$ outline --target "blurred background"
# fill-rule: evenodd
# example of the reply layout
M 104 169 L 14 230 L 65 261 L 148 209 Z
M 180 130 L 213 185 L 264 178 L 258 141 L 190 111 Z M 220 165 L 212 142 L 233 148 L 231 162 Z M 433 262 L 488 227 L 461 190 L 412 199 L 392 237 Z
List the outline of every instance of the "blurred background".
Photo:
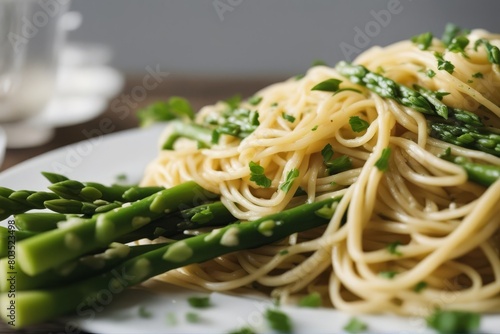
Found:
M 466 28 L 480 28 L 500 32 L 498 17 L 500 2 L 496 0 L 373 0 L 369 1 L 329 0 L 215 0 L 197 1 L 175 0 L 73 0 L 69 5 L 70 18 L 66 24 L 66 43 L 59 55 L 64 68 L 58 72 L 65 80 L 59 87 L 59 91 L 89 92 L 106 96 L 97 103 L 90 104 L 81 99 L 59 106 L 59 114 L 53 114 L 48 122 L 51 132 L 45 139 L 29 145 L 12 145 L 1 168 L 4 169 L 48 150 L 97 135 L 129 129 L 137 126 L 136 111 L 152 102 L 178 95 L 188 98 L 196 109 L 238 93 L 246 97 L 265 85 L 302 73 L 317 59 L 332 65 L 343 59 L 352 60 L 361 52 L 375 45 L 386 45 L 429 30 L 440 37 L 446 23 L 452 22 Z M 46 11 L 70 0 L 41 0 L 41 10 Z M 103 132 L 102 119 L 110 120 L 113 126 Z

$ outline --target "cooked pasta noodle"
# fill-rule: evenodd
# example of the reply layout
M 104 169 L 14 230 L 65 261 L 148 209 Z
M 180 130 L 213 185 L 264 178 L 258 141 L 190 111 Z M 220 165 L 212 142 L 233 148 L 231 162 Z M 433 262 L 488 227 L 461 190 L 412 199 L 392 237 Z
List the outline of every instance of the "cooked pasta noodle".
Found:
M 256 93 L 261 100 L 256 107 L 245 100 L 239 107 L 258 110 L 260 125 L 244 140 L 223 134 L 218 144 L 208 148 L 199 148 L 194 141 L 185 138 L 177 141 L 174 150 L 162 150 L 146 171 L 143 184 L 169 187 L 192 179 L 205 188 L 220 195 L 223 204 L 240 220 L 252 220 L 303 203 L 342 195 L 330 223 L 325 227 L 301 233 L 275 244 L 236 253 L 160 275 L 159 279 L 179 285 L 217 291 L 226 291 L 256 286 L 284 302 L 292 302 L 313 290 L 322 293 L 324 303 L 341 310 L 372 313 L 384 311 L 407 315 L 426 314 L 436 307 L 486 312 L 500 312 L 500 259 L 499 255 L 500 181 L 486 187 L 470 182 L 463 168 L 439 157 L 448 147 L 456 154 L 480 163 L 500 166 L 500 158 L 478 151 L 456 146 L 430 137 L 425 115 L 389 99 L 385 99 L 346 79 L 333 68 L 315 65 L 301 78 L 274 84 Z M 481 38 L 488 39 L 492 45 L 500 45 L 500 36 L 476 29 L 467 36 L 470 42 L 465 55 L 449 51 L 435 38 L 428 50 L 422 50 L 409 40 L 386 47 L 370 49 L 353 61 L 408 87 L 417 84 L 434 91 L 449 92 L 442 100 L 447 106 L 468 110 L 481 116 L 492 128 L 500 128 L 499 65 L 489 63 L 485 48 L 473 48 L 474 42 Z M 352 161 L 352 168 L 330 175 L 323 161 L 322 150 L 329 143 L 337 157 L 347 155 Z M 194 121 L 203 124 L 207 118 L 219 115 L 228 106 L 223 102 L 201 108 Z M 263 188 L 251 180 L 250 162 L 258 163 L 271 181 L 271 187 Z M 311 90 L 317 84 L 331 78 L 341 80 L 342 90 L 336 93 Z M 374 166 L 388 146 L 391 150 L 388 169 L 384 171 Z M 439 68 L 434 51 L 439 53 L 456 67 L 452 73 Z M 349 122 L 356 115 L 370 124 L 364 131 L 354 132 Z M 287 192 L 279 188 L 286 180 L 288 172 L 297 169 L 299 176 Z

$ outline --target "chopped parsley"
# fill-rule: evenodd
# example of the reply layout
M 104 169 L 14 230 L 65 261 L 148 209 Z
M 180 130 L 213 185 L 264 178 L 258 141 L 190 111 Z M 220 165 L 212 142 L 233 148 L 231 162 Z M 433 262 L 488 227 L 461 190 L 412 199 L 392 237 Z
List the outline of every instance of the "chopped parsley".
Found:
M 240 106 L 241 102 L 241 95 L 239 94 L 237 94 L 230 97 L 223 101 L 228 105 L 228 107 L 231 109 L 236 109 Z
M 210 299 L 208 296 L 206 297 L 190 297 L 188 298 L 188 302 L 191 307 L 200 308 L 206 308 L 211 306 Z
M 279 255 L 283 255 L 281 256 L 289 254 L 289 251 L 286 249 L 281 250 L 279 251 Z
M 480 39 L 475 42 L 474 47 L 474 49 L 476 52 L 478 48 L 481 44 L 485 46 L 486 48 L 487 53 L 489 62 L 493 64 L 500 64 L 500 49 L 496 46 L 492 45 L 487 39 Z
M 282 115 L 282 117 L 286 120 L 291 123 L 294 123 L 296 119 L 294 116 L 287 114 L 283 112 Z
M 401 244 L 398 240 L 387 245 L 387 247 L 386 247 L 389 252 L 390 253 L 394 255 L 400 256 L 404 255 L 399 251 L 398 252 L 397 247 L 401 245 Z
M 300 300 L 298 305 L 302 307 L 308 307 L 313 308 L 320 307 L 322 304 L 322 300 L 321 295 L 317 292 L 313 292 L 308 295 L 304 297 Z
M 423 50 L 427 50 L 431 44 L 432 42 L 433 37 L 432 33 L 428 32 L 415 36 L 411 38 L 411 40 L 419 49 Z
M 436 72 L 431 69 L 427 70 L 426 74 L 429 78 L 433 78 L 436 74 Z
M 339 89 L 340 83 L 343 81 L 333 78 L 332 78 L 321 82 L 314 86 L 311 90 L 325 91 L 328 92 L 337 92 Z
M 285 180 L 281 186 L 280 187 L 281 190 L 285 192 L 288 192 L 292 186 L 294 181 L 299 175 L 299 171 L 297 168 L 293 168 L 295 169 L 290 170 L 287 175 Z
M 436 330 L 442 334 L 465 333 L 471 333 L 475 332 L 479 329 L 480 323 L 480 315 L 476 313 L 461 311 L 456 311 L 450 310 L 446 311 L 442 310 L 436 310 L 433 314 L 426 319 L 428 327 L 432 328 Z
M 312 131 L 316 131 L 318 129 L 318 125 L 316 125 L 310 130 Z
M 469 39 L 465 36 L 458 36 L 454 38 L 448 46 L 447 49 L 452 52 L 457 53 L 461 53 L 465 56 L 465 49 L 469 43 Z
M 248 99 L 248 103 L 254 106 L 258 105 L 262 100 L 262 97 L 258 96 L 253 96 Z
M 482 78 L 484 77 L 482 72 L 477 72 L 473 74 L 472 77 L 477 78 Z
M 353 131 L 358 133 L 364 131 L 369 127 L 370 123 L 362 119 L 358 116 L 351 116 L 349 120 L 349 123 Z
M 200 321 L 200 316 L 196 313 L 192 312 L 188 312 L 187 314 L 186 312 L 186 321 L 190 323 L 199 323 Z
M 322 153 L 324 163 L 326 163 L 330 161 L 333 158 L 334 152 L 332 147 L 331 144 L 327 144 L 321 151 L 321 155 Z
M 441 40 L 446 47 L 447 47 L 452 43 L 454 39 L 460 36 L 467 35 L 470 31 L 467 29 L 463 29 L 456 25 L 452 23 L 448 23 L 445 27 L 444 33 L 443 34 L 441 38 Z
M 424 281 L 421 281 L 417 283 L 413 289 L 415 292 L 419 293 L 424 289 L 426 288 L 428 284 Z
M 384 172 L 388 169 L 389 165 L 389 160 L 391 152 L 391 149 L 388 147 L 383 149 L 381 156 L 376 162 L 375 165 L 380 171 Z
M 147 127 L 157 122 L 168 121 L 175 119 L 194 119 L 194 112 L 189 102 L 184 98 L 173 96 L 165 102 L 163 101 L 153 103 L 142 109 L 138 110 L 137 115 L 139 122 L 140 127 Z
M 250 161 L 249 166 L 251 174 L 250 181 L 254 181 L 257 185 L 265 188 L 269 188 L 271 185 L 272 181 L 264 175 L 264 167 L 263 167 L 256 163 L 252 161 Z
M 367 330 L 368 328 L 367 324 L 355 317 L 354 317 L 350 319 L 350 321 L 342 328 L 346 331 L 352 334 L 355 334 L 360 333 Z
M 139 317 L 144 318 L 150 318 L 152 317 L 152 313 L 147 310 L 144 306 L 140 306 L 138 310 Z
M 330 175 L 336 174 L 348 170 L 352 167 L 352 162 L 351 158 L 345 155 L 343 155 L 334 159 L 333 159 L 326 163 L 327 168 Z
M 383 271 L 379 272 L 379 276 L 380 276 L 387 279 L 393 279 L 397 274 L 397 272 L 395 271 L 390 270 L 386 271 Z
M 270 105 L 271 107 L 275 107 L 279 105 L 277 104 L 279 103 L 275 102 Z
M 253 334 L 257 333 L 251 328 L 249 327 L 242 327 L 242 328 L 229 332 L 229 334 Z
M 444 70 L 449 73 L 452 74 L 454 70 L 455 66 L 449 61 L 448 61 L 443 58 L 443 54 L 439 53 L 440 52 L 436 52 L 434 53 L 436 60 L 437 58 L 438 69 L 440 70 Z
M 288 316 L 284 313 L 278 310 L 274 309 L 267 309 L 265 313 L 265 317 L 270 327 L 275 330 L 284 333 L 291 333 L 293 328 L 292 329 L 292 324 Z

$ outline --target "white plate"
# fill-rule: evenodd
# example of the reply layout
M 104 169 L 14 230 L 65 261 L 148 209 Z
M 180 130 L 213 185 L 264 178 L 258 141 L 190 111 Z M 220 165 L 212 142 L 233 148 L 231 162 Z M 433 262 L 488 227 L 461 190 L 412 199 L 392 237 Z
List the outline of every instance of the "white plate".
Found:
M 162 292 L 140 289 L 131 289 L 119 295 L 113 295 L 112 302 L 101 309 L 100 305 L 88 310 L 83 317 L 68 317 L 61 320 L 65 322 L 78 323 L 84 330 L 96 333 L 227 333 L 245 326 L 251 326 L 257 333 L 272 332 L 261 315 L 272 305 L 269 300 L 252 297 L 239 297 L 218 293 L 211 293 L 212 307 L 200 310 L 191 308 L 187 302 L 187 297 L 204 295 L 196 292 L 169 286 L 162 286 Z M 139 180 L 146 165 L 157 154 L 157 140 L 162 127 L 155 127 L 147 130 L 130 130 L 71 145 L 45 154 L 18 165 L 0 174 L 0 186 L 18 189 L 43 189 L 49 184 L 40 174 L 41 170 L 62 173 L 73 179 L 110 183 L 114 182 L 117 175 L 125 173 L 132 181 Z M 290 316 L 296 333 L 339 333 L 353 315 L 328 309 L 308 309 L 284 306 L 280 309 Z M 435 333 L 425 328 L 425 321 L 420 318 L 405 318 L 393 316 L 368 316 L 362 315 L 357 317 L 367 324 L 371 333 Z M 497 333 L 500 328 L 500 316 L 482 316 L 481 332 L 490 333 Z M 195 324 L 187 322 L 185 315 L 190 312 L 196 312 L 201 320 Z M 151 314 L 151 318 L 141 318 L 138 311 L 142 307 Z

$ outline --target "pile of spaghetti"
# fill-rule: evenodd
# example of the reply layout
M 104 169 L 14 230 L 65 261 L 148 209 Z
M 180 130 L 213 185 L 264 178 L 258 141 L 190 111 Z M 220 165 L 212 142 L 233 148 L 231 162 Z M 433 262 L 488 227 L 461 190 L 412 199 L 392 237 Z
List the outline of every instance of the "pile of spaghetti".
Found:
M 382 48 L 373 48 L 360 55 L 352 64 L 341 62 L 334 67 L 315 65 L 304 75 L 266 87 L 247 100 L 231 100 L 202 108 L 191 121 L 172 121 L 161 138 L 162 150 L 146 171 L 142 184 L 170 187 L 192 180 L 204 188 L 219 195 L 222 202 L 233 216 L 243 221 L 252 221 L 289 208 L 330 198 L 339 199 L 327 226 L 294 234 L 279 242 L 222 256 L 200 264 L 194 264 L 160 275 L 158 279 L 179 285 L 216 291 L 238 290 L 247 287 L 258 288 L 285 302 L 295 303 L 298 298 L 316 291 L 322 296 L 323 304 L 347 311 L 374 313 L 382 311 L 408 315 L 427 314 L 436 307 L 483 312 L 500 311 L 500 182 L 495 182 L 500 174 L 500 50 L 500 37 L 481 30 L 465 31 L 450 25 L 441 39 L 428 33 Z

